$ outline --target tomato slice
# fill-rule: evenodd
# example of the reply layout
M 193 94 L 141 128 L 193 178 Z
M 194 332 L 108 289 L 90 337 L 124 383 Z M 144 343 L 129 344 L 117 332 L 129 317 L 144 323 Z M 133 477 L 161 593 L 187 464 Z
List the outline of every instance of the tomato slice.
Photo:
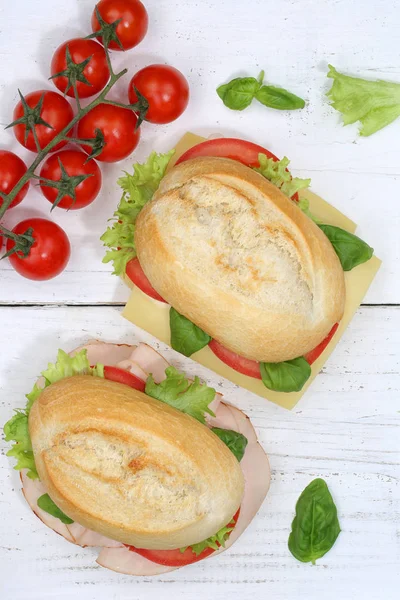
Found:
M 146 382 L 142 380 L 133 374 L 128 371 L 119 368 L 114 366 L 104 366 L 104 377 L 109 380 L 127 385 L 142 392 L 145 392 Z
M 304 357 L 311 366 L 319 357 L 325 349 L 333 337 L 339 327 L 339 323 L 336 323 L 331 330 L 325 339 L 315 348 L 306 354 Z
M 135 552 L 155 563 L 167 566 L 180 567 L 200 561 L 217 551 L 211 548 L 207 548 L 197 556 L 189 546 L 183 553 L 180 549 L 166 550 L 158 550 L 142 549 L 131 546 L 127 546 L 130 551 Z M 236 525 L 240 512 L 240 507 L 232 519 L 232 522 Z
M 229 158 L 237 161 L 249 167 L 259 167 L 258 154 L 264 154 L 269 158 L 273 158 L 276 162 L 278 158 L 268 150 L 254 143 L 236 138 L 217 138 L 219 139 L 207 140 L 189 149 L 178 159 L 176 165 L 190 159 L 207 156 Z
M 145 274 L 139 263 L 138 258 L 135 258 L 128 262 L 126 269 L 126 274 L 131 281 L 142 291 L 149 296 L 156 300 L 166 303 L 166 302 L 156 291 L 152 286 Z
M 238 372 L 253 378 L 261 379 L 261 376 L 259 362 L 243 357 L 231 351 L 214 339 L 209 343 L 209 347 L 216 356 L 223 362 Z

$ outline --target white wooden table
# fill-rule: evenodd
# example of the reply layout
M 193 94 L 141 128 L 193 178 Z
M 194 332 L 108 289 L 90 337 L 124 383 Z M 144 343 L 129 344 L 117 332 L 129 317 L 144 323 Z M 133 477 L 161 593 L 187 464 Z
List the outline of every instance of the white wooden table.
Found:
M 360 224 L 359 234 L 375 247 L 384 264 L 364 303 L 322 374 L 295 410 L 290 413 L 235 387 L 162 346 L 170 361 L 220 387 L 229 400 L 242 406 L 252 418 L 271 461 L 273 476 L 270 492 L 259 514 L 240 541 L 224 555 L 159 578 L 136 579 L 111 573 L 95 565 L 93 551 L 72 546 L 41 525 L 20 496 L 18 477 L 5 453 L 8 446 L 0 440 L 0 598 L 7 600 L 81 599 L 88 600 L 170 600 L 183 593 L 186 599 L 215 598 L 292 600 L 296 599 L 393 600 L 399 598 L 400 574 L 400 406 L 399 398 L 400 282 L 399 205 L 400 121 L 368 139 L 357 138 L 357 126 L 341 128 L 339 116 L 329 107 L 323 94 L 329 86 L 325 76 L 328 62 L 347 72 L 373 78 L 380 77 L 400 82 L 400 4 L 398 0 L 320 0 L 279 0 L 203 0 L 146 0 L 151 23 L 148 36 L 136 50 L 114 58 L 115 64 L 128 66 L 131 73 L 150 62 L 169 62 L 187 74 L 192 89 L 191 103 L 185 115 L 173 125 L 157 127 L 145 123 L 135 160 L 144 159 L 151 150 L 166 151 L 188 129 L 200 134 L 224 133 L 241 136 L 269 147 L 277 155 L 290 157 L 295 174 L 312 177 L 312 188 Z M 73 247 L 72 259 L 65 273 L 53 282 L 38 284 L 20 278 L 5 261 L 0 264 L 0 322 L 2 357 L 0 364 L 0 424 L 4 423 L 23 402 L 38 373 L 54 358 L 58 348 L 71 349 L 91 337 L 130 342 L 154 340 L 122 319 L 119 312 L 129 293 L 101 262 L 103 252 L 99 237 L 120 196 L 115 182 L 122 169 L 130 167 L 131 160 L 104 168 L 105 182 L 101 197 L 86 211 L 68 214 L 56 210 L 52 217 L 68 231 Z M 75 36 L 87 34 L 94 0 L 16 0 L 0 3 L 0 124 L 9 123 L 19 87 L 25 92 L 46 87 L 49 60 L 58 43 Z M 336 500 L 343 530 L 334 548 L 315 567 L 295 561 L 286 548 L 296 498 L 314 477 L 325 477 Z M 238 114 L 225 108 L 214 93 L 217 85 L 238 74 L 257 74 L 264 67 L 267 79 L 308 99 L 307 109 L 289 114 L 270 111 L 258 105 Z M 6 217 L 10 226 L 29 215 L 48 215 L 49 205 L 34 188 L 25 202 Z M 0 146 L 15 150 L 28 161 L 29 153 L 23 153 L 10 132 L 0 131 Z

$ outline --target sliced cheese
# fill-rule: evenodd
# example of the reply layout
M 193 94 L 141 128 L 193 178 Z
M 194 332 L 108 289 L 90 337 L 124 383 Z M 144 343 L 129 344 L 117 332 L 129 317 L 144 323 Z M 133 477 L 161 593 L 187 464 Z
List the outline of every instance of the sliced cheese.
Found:
M 292 409 L 298 402 L 326 362 L 362 301 L 382 262 L 375 255 L 369 261 L 345 273 L 346 289 L 346 303 L 344 315 L 337 331 L 325 350 L 312 366 L 312 374 L 306 384 L 300 392 L 285 393 L 268 390 L 261 381 L 241 374 L 228 366 L 217 358 L 207 346 L 195 354 L 191 358 L 222 376 L 244 388 L 288 409 Z M 123 316 L 136 325 L 165 343 L 170 344 L 169 305 L 153 300 L 131 284 L 132 292 L 129 300 L 123 312 Z M 356 229 L 356 224 L 331 205 L 310 191 L 305 191 L 300 194 L 310 200 L 310 211 L 325 223 L 337 226 L 354 233 Z M 188 149 L 205 140 L 191 133 L 187 133 L 176 146 L 176 152 L 170 166 Z

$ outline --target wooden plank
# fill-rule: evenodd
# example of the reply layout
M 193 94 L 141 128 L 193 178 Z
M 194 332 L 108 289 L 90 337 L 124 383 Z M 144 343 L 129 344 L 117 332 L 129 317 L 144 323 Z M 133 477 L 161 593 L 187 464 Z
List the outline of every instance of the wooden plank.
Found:
M 365 307 L 359 311 L 321 375 L 293 412 L 286 411 L 238 388 L 161 344 L 155 345 L 171 362 L 191 375 L 198 374 L 249 414 L 270 457 L 273 476 L 270 492 L 257 518 L 235 546 L 220 557 L 159 578 L 136 579 L 118 575 L 96 567 L 94 550 L 76 548 L 46 529 L 30 511 L 21 497 L 17 473 L 11 469 L 12 461 L 5 456 L 7 443 L 0 441 L 0 501 L 3 517 L 0 527 L 0 560 L 4 597 L 19 600 L 70 599 L 77 595 L 86 600 L 175 598 L 178 593 L 189 599 L 222 597 L 249 600 L 270 597 L 276 600 L 336 598 L 396 600 L 399 583 L 400 454 L 399 376 L 400 308 Z M 0 368 L 0 423 L 9 418 L 13 409 L 21 406 L 37 375 L 54 357 L 59 346 L 68 351 L 92 337 L 121 342 L 152 341 L 151 337 L 126 323 L 116 309 L 100 307 L 33 308 L 1 307 L 0 314 L 3 353 Z M 336 501 L 343 530 L 334 549 L 313 567 L 293 560 L 286 546 L 295 503 L 300 491 L 316 476 L 327 480 Z

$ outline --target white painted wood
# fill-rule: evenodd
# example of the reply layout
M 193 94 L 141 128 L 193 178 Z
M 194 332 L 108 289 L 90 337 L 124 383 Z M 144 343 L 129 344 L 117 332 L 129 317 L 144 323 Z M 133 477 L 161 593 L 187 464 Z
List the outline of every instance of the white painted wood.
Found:
M 277 154 L 290 156 L 295 174 L 312 177 L 313 189 L 346 213 L 360 224 L 360 233 L 384 260 L 384 265 L 365 301 L 371 303 L 395 303 L 400 295 L 399 260 L 400 256 L 398 187 L 400 156 L 399 134 L 400 120 L 372 137 L 364 139 L 357 137 L 357 125 L 342 128 L 339 115 L 329 107 L 324 94 L 329 86 L 326 74 L 329 61 L 343 71 L 371 78 L 380 77 L 399 82 L 400 36 L 399 32 L 400 4 L 397 0 L 366 1 L 352 0 L 281 0 L 277 2 L 262 0 L 207 0 L 202 2 L 170 0 L 146 0 L 151 25 L 148 36 L 137 49 L 123 55 L 116 53 L 113 59 L 116 66 L 127 66 L 131 74 L 151 62 L 168 62 L 181 69 L 189 78 L 192 95 L 190 106 L 182 118 L 168 126 L 143 125 L 141 145 L 130 159 L 104 168 L 105 182 L 102 195 L 93 206 L 77 214 L 56 211 L 52 217 L 67 230 L 73 245 L 73 256 L 67 271 L 54 282 L 37 284 L 22 279 L 4 262 L 0 264 L 0 303 L 34 302 L 87 303 L 125 301 L 125 288 L 109 276 L 109 268 L 101 264 L 103 252 L 99 237 L 119 198 L 119 191 L 115 183 L 123 168 L 129 169 L 133 160 L 142 160 L 153 150 L 167 150 L 188 129 L 207 135 L 217 132 L 240 136 L 264 144 Z M 10 123 L 19 86 L 23 92 L 50 86 L 48 66 L 55 48 L 67 38 L 88 33 L 93 0 L 15 0 L 0 3 L 1 32 L 0 37 L 0 124 Z M 222 105 L 215 92 L 217 85 L 238 74 L 256 74 L 265 68 L 268 81 L 288 88 L 308 99 L 307 109 L 290 113 L 273 111 L 256 104 L 242 113 L 230 111 Z M 30 214 L 48 215 L 49 204 L 33 189 L 23 205 L 8 214 L 5 221 L 10 226 Z M 0 146 L 16 150 L 28 161 L 32 155 L 21 150 L 10 131 L 0 131 Z M 127 79 L 115 93 L 122 98 L 126 95 Z
M 181 594 L 188 600 L 215 598 L 292 600 L 296 599 L 397 600 L 400 581 L 400 453 L 399 378 L 400 308 L 366 307 L 360 310 L 323 372 L 294 411 L 288 412 L 214 376 L 207 370 L 162 345 L 158 347 L 171 362 L 188 373 L 200 375 L 251 416 L 262 443 L 269 455 L 273 474 L 270 492 L 257 518 L 234 547 L 219 557 L 158 578 L 135 579 L 111 573 L 95 565 L 95 550 L 76 548 L 45 528 L 30 511 L 21 496 L 17 473 L 11 470 L 12 461 L 5 456 L 7 443 L 0 441 L 0 586 L 4 600 L 82 599 L 87 600 L 157 600 L 171 600 Z M 121 342 L 151 341 L 151 337 L 138 330 L 121 318 L 118 310 L 111 308 L 22 308 L 0 308 L 3 356 L 0 366 L 0 424 L 9 419 L 14 408 L 24 405 L 24 394 L 29 391 L 41 369 L 54 359 L 58 347 L 69 350 L 92 337 Z M 289 553 L 286 545 L 296 499 L 303 489 L 315 477 L 326 478 L 338 507 L 342 531 L 334 548 L 315 567 L 297 562 Z

